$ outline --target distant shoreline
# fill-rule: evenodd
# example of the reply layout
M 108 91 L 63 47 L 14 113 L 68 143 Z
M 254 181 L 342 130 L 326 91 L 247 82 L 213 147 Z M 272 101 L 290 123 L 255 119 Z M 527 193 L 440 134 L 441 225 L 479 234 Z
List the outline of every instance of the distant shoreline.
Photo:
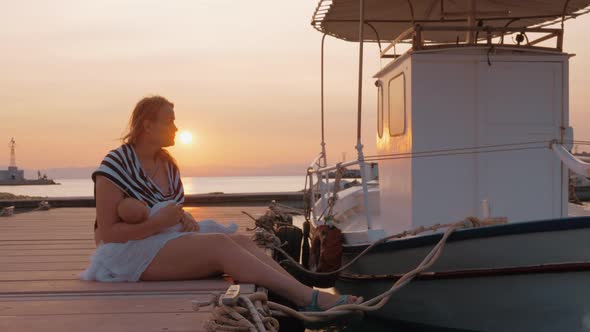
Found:
M 19 195 L 11 194 L 13 193 L 0 192 L 0 200 L 37 200 L 46 198 L 48 197 L 35 196 Z
M 267 176 L 263 177 L 182 177 L 185 193 L 185 195 L 198 194 L 207 194 L 223 192 L 228 193 L 280 192 L 298 191 L 304 188 L 305 184 L 305 177 L 301 176 Z M 94 183 L 90 178 L 82 179 L 64 179 L 56 178 L 55 181 L 60 183 L 60 185 L 45 186 L 0 186 L 0 192 L 4 192 L 19 195 L 35 197 L 47 197 L 51 198 L 62 197 L 92 197 L 94 193 Z

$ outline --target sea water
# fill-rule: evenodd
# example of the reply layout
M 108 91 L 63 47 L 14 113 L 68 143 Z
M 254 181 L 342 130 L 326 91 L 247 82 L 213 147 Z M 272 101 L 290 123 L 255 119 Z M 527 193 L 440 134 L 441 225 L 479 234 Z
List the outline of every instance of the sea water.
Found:
M 232 176 L 230 177 L 183 177 L 182 180 L 186 195 L 195 194 L 218 193 L 249 193 L 272 192 L 286 192 L 299 191 L 305 188 L 305 176 Z M 15 186 L 0 186 L 0 192 L 5 192 L 20 195 L 48 197 L 92 197 L 94 187 L 91 179 L 86 179 L 54 179 L 59 185 L 37 185 Z

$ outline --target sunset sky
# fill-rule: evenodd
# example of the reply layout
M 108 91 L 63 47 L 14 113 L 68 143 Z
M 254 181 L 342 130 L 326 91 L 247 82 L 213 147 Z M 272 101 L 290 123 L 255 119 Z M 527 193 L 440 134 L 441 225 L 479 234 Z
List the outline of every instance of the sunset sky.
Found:
M 0 98 L 2 105 L 0 124 L 0 159 L 0 169 L 6 168 L 9 158 L 8 142 L 13 135 L 17 143 L 17 163 L 19 168 L 32 169 L 96 167 L 107 152 L 118 145 L 134 104 L 145 95 L 160 94 L 174 102 L 178 128 L 193 133 L 193 143 L 171 148 L 186 176 L 253 174 L 304 174 L 304 167 L 320 150 L 319 108 L 320 104 L 320 33 L 311 27 L 310 20 L 317 1 L 301 0 L 292 1 L 184 0 L 180 1 L 124 0 L 83 1 L 77 0 L 33 1 L 5 1 L 0 12 Z M 332 162 L 340 160 L 345 151 L 349 160 L 355 156 L 356 86 L 358 45 L 330 38 L 327 42 L 326 92 L 328 157 Z M 565 50 L 576 55 L 570 62 L 570 114 L 576 140 L 590 140 L 590 76 L 589 15 L 566 23 Z M 364 119 L 364 141 L 367 155 L 375 152 L 376 94 L 371 76 L 386 62 L 378 60 L 378 46 L 371 44 L 366 49 Z

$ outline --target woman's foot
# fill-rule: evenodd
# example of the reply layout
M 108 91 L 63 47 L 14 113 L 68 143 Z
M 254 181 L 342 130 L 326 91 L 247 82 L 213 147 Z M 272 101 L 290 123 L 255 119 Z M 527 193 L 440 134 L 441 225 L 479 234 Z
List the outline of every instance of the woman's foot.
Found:
M 350 295 L 342 295 L 344 296 L 329 294 L 331 293 L 321 292 L 317 290 L 313 290 L 312 294 L 311 299 L 306 306 L 302 307 L 302 310 L 307 311 L 324 311 L 336 306 L 346 304 L 352 304 L 356 303 L 359 299 L 358 297 Z

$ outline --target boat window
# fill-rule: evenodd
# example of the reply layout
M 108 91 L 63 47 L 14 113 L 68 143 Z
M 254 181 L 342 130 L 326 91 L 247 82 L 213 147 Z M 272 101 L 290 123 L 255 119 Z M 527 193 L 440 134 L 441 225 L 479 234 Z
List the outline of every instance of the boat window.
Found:
M 389 121 L 388 124 L 390 136 L 394 136 L 403 135 L 405 131 L 405 81 L 405 75 L 401 73 L 390 80 L 388 87 L 389 92 L 388 95 L 388 117 Z
M 383 133 L 383 90 L 382 85 L 378 85 L 378 91 L 377 112 L 377 125 L 378 137 L 382 139 Z

